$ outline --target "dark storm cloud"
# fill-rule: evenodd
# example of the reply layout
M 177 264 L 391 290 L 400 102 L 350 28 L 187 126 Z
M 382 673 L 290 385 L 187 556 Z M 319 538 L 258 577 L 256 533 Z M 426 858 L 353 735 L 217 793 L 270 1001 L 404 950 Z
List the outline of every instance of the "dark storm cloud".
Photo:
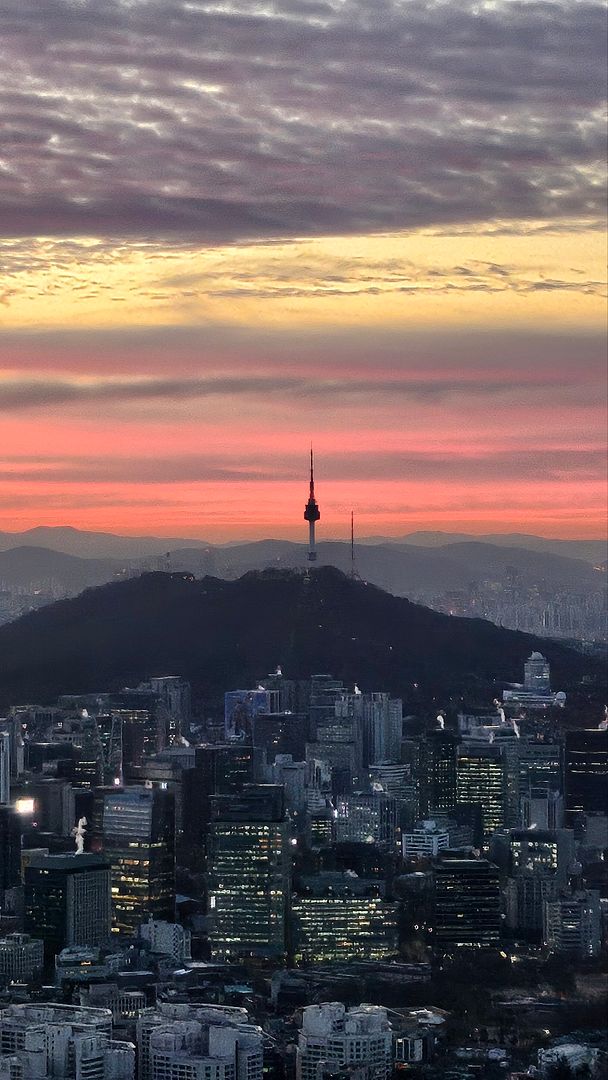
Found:
M 9 1 L 3 5 L 4 53 L 2 57 L 0 159 L 1 232 L 6 236 L 90 234 L 132 237 L 179 234 L 219 243 L 246 238 L 349 233 L 481 221 L 588 219 L 604 212 L 601 189 L 604 132 L 600 118 L 605 20 L 602 4 L 589 2 L 438 3 L 433 0 L 313 0 L 215 5 L 184 0 L 94 0 Z

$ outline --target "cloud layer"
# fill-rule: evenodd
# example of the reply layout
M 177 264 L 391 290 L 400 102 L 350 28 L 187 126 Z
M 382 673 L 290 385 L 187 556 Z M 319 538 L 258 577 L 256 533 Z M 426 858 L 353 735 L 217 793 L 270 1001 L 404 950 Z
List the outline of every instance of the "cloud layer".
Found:
M 193 236 L 211 244 L 253 238 L 343 234 L 473 222 L 590 220 L 602 215 L 604 132 L 602 122 L 605 18 L 602 4 L 581 0 L 497 0 L 493 2 L 430 0 L 228 0 L 224 4 L 194 0 L 44 0 L 9 0 L 3 6 L 4 53 L 1 66 L 0 230 L 4 235 Z

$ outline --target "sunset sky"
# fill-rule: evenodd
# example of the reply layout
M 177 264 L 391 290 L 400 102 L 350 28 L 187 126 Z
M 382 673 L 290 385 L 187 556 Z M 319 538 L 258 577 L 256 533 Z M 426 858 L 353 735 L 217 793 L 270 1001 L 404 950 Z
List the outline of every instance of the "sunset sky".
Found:
M 413 530 L 526 531 L 561 537 L 598 537 L 605 531 L 606 326 L 604 149 L 605 5 L 581 0 L 263 0 L 4 0 L 0 73 L 0 529 L 19 530 L 42 524 L 221 540 L 272 535 L 303 539 L 308 449 L 315 442 L 321 538 L 346 536 L 353 507 L 361 534 L 399 535 Z

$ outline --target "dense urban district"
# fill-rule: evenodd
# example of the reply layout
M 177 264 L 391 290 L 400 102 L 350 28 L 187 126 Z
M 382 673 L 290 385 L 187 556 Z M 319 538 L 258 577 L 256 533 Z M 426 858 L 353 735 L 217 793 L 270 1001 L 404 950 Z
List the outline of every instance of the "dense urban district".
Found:
M 603 665 L 595 655 L 476 622 L 430 612 L 327 568 L 251 574 L 234 584 L 162 572 L 92 590 L 1 628 L 3 717 L 0 725 L 0 1079 L 10 1080 L 375 1080 L 485 1077 L 598 1078 L 606 1074 L 605 987 L 608 916 L 608 723 L 605 716 Z M 216 652 L 187 651 L 185 640 L 216 642 Z M 186 667 L 168 674 L 163 661 L 181 655 Z M 269 648 L 275 661 L 249 675 Z M 182 640 L 175 626 L 179 610 L 186 621 Z M 128 666 L 122 669 L 112 648 L 115 641 Z M 248 633 L 234 637 L 240 620 Z

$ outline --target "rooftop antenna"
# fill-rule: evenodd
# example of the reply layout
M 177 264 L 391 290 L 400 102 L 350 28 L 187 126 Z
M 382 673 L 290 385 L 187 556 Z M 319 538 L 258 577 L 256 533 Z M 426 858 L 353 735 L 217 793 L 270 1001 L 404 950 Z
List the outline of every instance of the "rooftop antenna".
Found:
M 354 511 L 351 510 L 351 578 L 355 578 L 355 561 L 354 538 Z

